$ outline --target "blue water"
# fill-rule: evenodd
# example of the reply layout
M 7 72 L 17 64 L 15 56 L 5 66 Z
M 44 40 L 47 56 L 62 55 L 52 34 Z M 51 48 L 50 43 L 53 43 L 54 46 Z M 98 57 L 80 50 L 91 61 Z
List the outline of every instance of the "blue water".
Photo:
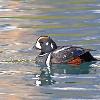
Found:
M 100 61 L 94 62 L 84 63 L 79 66 L 63 65 L 53 65 L 49 68 L 43 65 L 38 66 L 34 62 L 35 57 L 39 54 L 40 51 L 34 50 L 33 47 L 38 37 L 42 35 L 47 35 L 51 37 L 58 45 L 75 45 L 87 48 L 97 50 L 91 52 L 93 56 L 100 58 L 100 1 L 98 0 L 42 0 L 0 0 L 0 100 L 68 100 L 72 99 L 77 100 L 85 99 L 86 100 L 90 99 L 99 100 L 100 98 Z

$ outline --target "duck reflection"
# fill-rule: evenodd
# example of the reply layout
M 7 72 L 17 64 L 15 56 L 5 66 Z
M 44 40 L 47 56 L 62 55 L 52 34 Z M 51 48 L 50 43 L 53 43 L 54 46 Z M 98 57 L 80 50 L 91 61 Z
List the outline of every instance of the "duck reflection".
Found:
M 89 74 L 90 73 L 91 65 L 93 63 L 85 63 L 78 66 L 70 65 L 63 64 L 59 65 L 60 64 L 56 65 L 58 64 L 53 65 L 52 69 L 52 73 L 65 74 Z
M 40 71 L 40 73 L 36 75 L 37 79 L 35 83 L 36 83 L 36 87 L 37 86 L 52 85 L 56 83 L 56 79 L 54 79 L 54 75 L 57 74 L 61 75 L 61 74 L 65 75 L 69 74 L 73 75 L 72 74 L 80 75 L 78 74 L 88 74 L 92 72 L 93 73 L 94 72 L 95 74 L 96 70 L 90 66 L 96 62 L 89 63 L 91 62 L 89 62 L 87 63 L 82 64 L 79 66 L 68 65 L 64 64 L 66 65 L 62 64 L 53 64 L 53 65 L 49 67 L 45 67 L 44 65 L 44 67 L 39 65 L 40 68 L 41 66 Z
M 39 79 L 36 80 L 36 86 L 50 85 L 54 84 L 56 81 L 52 79 L 51 75 L 52 76 L 53 75 L 49 72 L 51 71 L 47 69 L 49 68 L 41 68 L 40 71 L 41 71 L 39 75 L 37 75 L 35 76 Z

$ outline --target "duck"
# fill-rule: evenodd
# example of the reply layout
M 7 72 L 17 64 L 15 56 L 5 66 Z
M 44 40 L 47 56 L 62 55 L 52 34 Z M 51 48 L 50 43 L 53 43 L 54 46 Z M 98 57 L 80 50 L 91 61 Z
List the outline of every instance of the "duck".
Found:
M 44 64 L 48 66 L 51 66 L 53 64 L 66 64 L 75 65 L 79 65 L 86 62 L 97 61 L 97 59 L 93 57 L 91 53 L 90 52 L 94 50 L 90 49 L 89 49 L 77 46 L 70 45 L 64 46 L 57 46 L 57 45 L 54 41 L 50 36 L 40 36 L 37 40 L 34 47 L 39 50 L 40 50 L 40 54 L 35 58 L 35 62 L 38 64 Z

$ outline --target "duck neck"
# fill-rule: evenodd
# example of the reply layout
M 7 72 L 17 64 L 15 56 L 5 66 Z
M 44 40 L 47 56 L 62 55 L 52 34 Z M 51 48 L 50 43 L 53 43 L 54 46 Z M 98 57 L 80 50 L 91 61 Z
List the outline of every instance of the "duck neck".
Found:
M 49 51 L 45 51 L 43 50 L 42 52 L 42 49 L 39 55 L 43 55 L 47 53 L 53 52 L 55 49 L 53 49 Z
M 46 53 L 44 52 L 40 51 L 42 52 L 38 55 L 42 55 Z

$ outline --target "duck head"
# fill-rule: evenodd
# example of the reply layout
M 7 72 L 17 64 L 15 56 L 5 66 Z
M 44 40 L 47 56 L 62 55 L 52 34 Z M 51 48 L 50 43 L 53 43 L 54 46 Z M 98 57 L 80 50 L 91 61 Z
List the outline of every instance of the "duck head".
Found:
M 41 55 L 47 53 L 48 53 L 55 50 L 56 48 L 57 50 L 57 46 L 55 42 L 48 36 L 40 36 L 37 40 L 35 44 L 36 49 L 42 50 L 41 51 L 40 55 L 41 53 Z

